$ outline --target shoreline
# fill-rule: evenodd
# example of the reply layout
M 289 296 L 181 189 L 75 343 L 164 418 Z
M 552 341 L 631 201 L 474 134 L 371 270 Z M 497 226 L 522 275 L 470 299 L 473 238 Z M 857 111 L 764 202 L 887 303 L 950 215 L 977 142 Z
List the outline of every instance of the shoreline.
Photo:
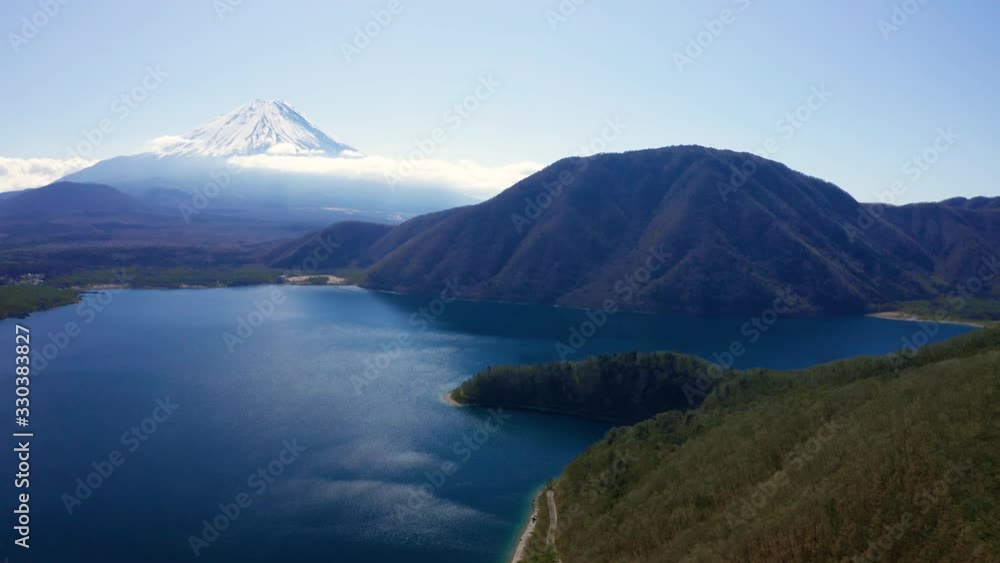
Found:
M 316 286 L 341 286 L 350 285 L 346 278 L 338 276 L 325 274 L 317 274 L 313 275 L 282 276 L 283 284 L 293 285 Z M 325 278 L 325 283 L 310 283 L 310 280 L 318 279 Z
M 448 406 L 461 408 L 465 406 L 459 403 L 452 398 L 452 392 L 450 391 L 441 396 L 440 400 Z
M 630 426 L 643 420 L 627 420 L 611 418 L 605 418 L 581 412 L 566 411 L 555 408 L 533 405 L 507 404 L 503 405 L 483 403 L 458 403 L 451 400 L 448 392 L 449 400 L 445 400 L 445 396 L 440 397 L 442 401 L 457 407 L 466 408 L 476 408 L 485 409 L 496 408 L 507 409 L 524 412 L 530 412 L 549 416 L 568 417 L 587 421 L 607 424 L 611 427 L 624 426 Z
M 900 311 L 887 311 L 889 312 L 870 313 L 865 316 L 887 320 L 909 322 L 933 322 L 937 323 L 972 327 L 977 328 L 985 328 L 985 325 L 970 321 L 944 320 L 940 320 L 924 318 L 908 313 Z
M 343 288 L 366 289 L 345 279 L 334 276 L 329 276 L 326 284 L 316 284 L 285 282 L 278 282 L 220 285 L 190 285 L 186 284 L 174 285 L 151 285 L 129 286 L 118 284 L 102 284 L 78 285 L 63 287 L 48 285 L 44 287 L 75 292 L 77 295 L 74 301 L 30 309 L 18 315 L 0 316 L 0 320 L 8 318 L 16 318 L 25 319 L 34 313 L 38 313 L 78 304 L 84 295 L 110 291 L 146 290 L 155 291 L 198 290 L 229 289 L 252 287 L 286 287 L 290 288 L 311 287 L 332 287 Z M 334 283 L 329 278 L 335 278 L 340 281 Z M 13 286 L 0 286 L 1 287 L 17 287 Z
M 17 284 L 0 286 L 0 293 L 4 293 L 2 300 L 6 301 L 10 291 L 21 292 L 23 287 L 29 294 L 25 300 L 6 303 L 0 313 L 0 321 L 7 319 L 26 319 L 34 314 L 79 304 L 84 292 L 73 289 L 44 286 L 50 291 L 56 294 L 53 301 L 37 301 L 31 293 L 34 287 L 43 287 L 41 286 L 28 286 Z
M 294 287 L 334 287 L 359 289 L 381 293 L 404 295 L 414 295 L 409 293 L 403 293 L 365 287 L 336 275 L 319 274 L 314 276 L 303 276 L 291 279 L 284 277 L 277 283 L 272 282 L 241 284 L 215 285 L 159 285 L 127 286 L 115 283 L 93 284 L 81 286 L 71 286 L 65 289 L 77 292 L 78 296 L 76 301 L 43 308 L 26 311 L 22 319 L 33 313 L 54 309 L 76 303 L 83 294 L 113 290 L 162 290 L 219 289 L 243 287 L 279 286 Z M 925 318 L 902 311 L 883 311 L 885 312 L 864 313 L 864 316 L 886 320 L 909 322 L 932 322 L 983 329 L 987 327 L 984 321 L 940 320 Z M 589 310 L 582 307 L 537 303 L 472 299 L 458 299 L 458 301 L 474 303 L 492 303 L 527 306 L 538 306 L 576 310 Z M 695 313 L 667 313 L 652 311 L 632 310 L 628 312 L 639 314 L 674 316 L 713 317 L 716 315 L 703 315 Z M 303 283 L 309 277 L 327 277 L 325 284 L 315 284 Z M 451 399 L 450 392 L 441 397 L 443 402 L 456 407 L 467 406 L 458 403 Z
M 84 293 L 111 290 L 147 289 L 154 290 L 189 289 L 217 289 L 247 287 L 276 286 L 301 287 L 307 286 L 351 288 L 392 295 L 411 296 L 428 296 L 417 292 L 403 292 L 361 285 L 359 281 L 332 274 L 314 274 L 295 276 L 281 275 L 279 280 L 275 282 L 269 281 L 245 283 L 230 283 L 222 285 L 160 285 L 154 284 L 134 286 L 129 286 L 117 283 L 105 283 L 80 286 L 71 286 L 66 289 Z M 888 320 L 915 322 L 934 322 L 980 328 L 986 328 L 986 321 L 940 320 L 924 318 L 901 311 L 886 311 L 882 312 L 862 313 L 793 314 L 789 317 L 794 319 L 817 318 L 826 318 L 860 315 Z M 564 305 L 557 303 L 552 303 L 481 298 L 467 298 L 457 297 L 455 301 L 467 303 L 485 303 L 582 311 L 594 310 L 593 308 L 580 305 Z M 685 318 L 743 318 L 733 314 L 709 314 L 685 311 L 664 311 L 645 309 L 626 309 L 622 311 L 633 314 Z M 309 284 L 305 281 L 311 278 L 326 278 L 326 283 Z
M 534 496 L 532 502 L 532 507 L 527 521 L 519 537 L 518 542 L 509 563 L 519 563 L 523 559 L 529 541 L 537 525 L 541 494 L 544 494 L 545 487 L 543 485 Z

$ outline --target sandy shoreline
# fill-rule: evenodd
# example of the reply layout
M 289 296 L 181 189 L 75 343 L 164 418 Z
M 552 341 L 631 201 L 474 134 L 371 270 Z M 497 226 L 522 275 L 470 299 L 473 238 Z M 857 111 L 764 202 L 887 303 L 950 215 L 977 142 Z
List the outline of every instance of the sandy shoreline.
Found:
M 528 542 L 532 535 L 537 524 L 539 508 L 539 500 L 542 493 L 541 492 L 533 498 L 532 506 L 532 510 L 527 523 L 520 537 L 515 551 L 511 559 L 511 563 L 518 563 L 524 558 Z
M 453 407 L 462 407 L 463 405 L 454 400 L 451 395 L 452 392 L 447 392 L 439 398 L 446 404 Z
M 342 277 L 330 275 L 315 274 L 317 275 L 282 276 L 282 278 L 286 283 L 296 285 L 347 285 L 347 280 Z M 310 282 L 316 278 L 325 278 L 325 284 L 316 284 Z
M 934 322 L 942 324 L 949 324 L 974 327 L 977 328 L 985 328 L 985 325 L 967 321 L 943 321 L 939 320 L 922 318 L 911 314 L 900 311 L 888 311 L 890 312 L 871 313 L 865 316 L 889 320 L 912 322 Z

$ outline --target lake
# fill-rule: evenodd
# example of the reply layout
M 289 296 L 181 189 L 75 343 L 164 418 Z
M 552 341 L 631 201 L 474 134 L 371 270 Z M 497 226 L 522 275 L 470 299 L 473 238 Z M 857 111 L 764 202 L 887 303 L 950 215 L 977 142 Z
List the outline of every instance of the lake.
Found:
M 8 342 L 0 347 L 0 361 L 13 369 L 15 323 L 30 328 L 34 353 L 29 427 L 11 431 L 31 431 L 31 551 L 13 547 L 13 530 L 15 454 L 13 437 L 2 465 L 9 472 L 3 502 L 6 540 L 0 554 L 14 561 L 130 563 L 225 562 L 497 562 L 505 559 L 527 514 L 533 492 L 606 431 L 608 425 L 542 414 L 450 408 L 439 396 L 487 365 L 556 360 L 556 343 L 569 343 L 572 330 L 590 334 L 567 358 L 629 350 L 675 350 L 711 358 L 739 341 L 746 353 L 734 359 L 738 367 L 796 368 L 856 355 L 888 353 L 927 333 L 917 324 L 864 317 L 777 320 L 764 331 L 744 328 L 749 318 L 697 318 L 618 313 L 591 332 L 584 311 L 512 304 L 451 302 L 341 287 L 263 287 L 209 290 L 133 290 L 87 295 L 82 303 L 0 323 Z M 931 341 L 970 331 L 960 325 L 936 326 Z M 13 418 L 14 387 L 10 373 L 3 400 Z

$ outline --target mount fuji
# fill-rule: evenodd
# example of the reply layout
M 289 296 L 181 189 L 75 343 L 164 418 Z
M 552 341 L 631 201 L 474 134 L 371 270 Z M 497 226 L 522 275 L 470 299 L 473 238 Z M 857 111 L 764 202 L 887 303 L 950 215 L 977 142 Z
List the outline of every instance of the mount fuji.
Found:
M 286 102 L 256 99 L 199 127 L 178 139 L 159 148 L 156 152 L 164 156 L 189 156 L 212 157 L 242 156 L 267 153 L 276 150 L 283 153 L 336 156 L 349 152 L 356 153 L 356 149 L 332 137 L 324 132 Z
M 394 222 L 419 214 L 472 203 L 473 199 L 443 186 L 410 186 L 398 189 L 388 183 L 365 179 L 261 168 L 234 167 L 233 162 L 248 157 L 301 157 L 304 164 L 312 157 L 336 159 L 355 159 L 365 156 L 352 146 L 327 133 L 286 102 L 255 99 L 219 116 L 181 136 L 160 137 L 154 141 L 156 148 L 148 152 L 108 159 L 64 177 L 63 181 L 110 185 L 138 199 L 148 206 L 172 213 L 193 205 L 205 208 L 200 220 L 221 213 L 231 216 L 234 211 L 252 210 L 274 214 L 287 210 L 312 214 L 323 212 L 344 213 L 356 217 Z

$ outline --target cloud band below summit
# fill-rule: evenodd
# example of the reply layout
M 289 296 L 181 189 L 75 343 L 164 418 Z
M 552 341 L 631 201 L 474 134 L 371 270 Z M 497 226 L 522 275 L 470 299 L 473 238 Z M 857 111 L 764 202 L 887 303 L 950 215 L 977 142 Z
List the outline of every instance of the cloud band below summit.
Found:
M 244 168 L 291 173 L 325 175 L 334 177 L 382 182 L 404 188 L 408 186 L 426 186 L 447 187 L 471 196 L 483 198 L 493 195 L 541 169 L 541 165 L 528 161 L 505 165 L 489 166 L 468 160 L 450 161 L 436 159 L 402 160 L 381 156 L 337 157 L 288 155 L 284 154 L 261 154 L 232 157 L 233 162 Z

